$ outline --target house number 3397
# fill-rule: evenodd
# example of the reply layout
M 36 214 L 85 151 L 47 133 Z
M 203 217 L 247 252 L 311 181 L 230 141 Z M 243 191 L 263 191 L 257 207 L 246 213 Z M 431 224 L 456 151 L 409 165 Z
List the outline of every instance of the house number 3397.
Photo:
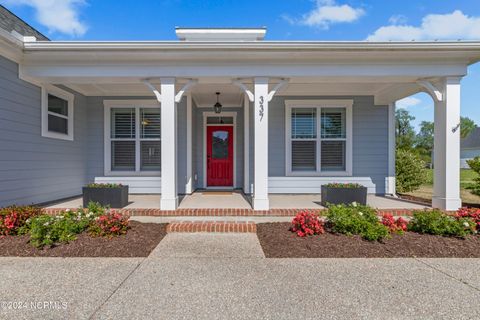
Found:
M 264 98 L 265 97 L 261 96 L 259 98 L 259 111 L 260 121 L 264 120 L 263 119 L 264 113 Z

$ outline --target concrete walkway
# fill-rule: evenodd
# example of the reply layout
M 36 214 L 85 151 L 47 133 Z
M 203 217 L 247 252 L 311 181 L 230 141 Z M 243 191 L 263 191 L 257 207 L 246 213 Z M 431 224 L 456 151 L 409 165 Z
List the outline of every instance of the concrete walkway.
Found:
M 0 319 L 254 319 L 437 319 L 480 319 L 480 306 L 475 302 L 480 300 L 480 259 L 265 259 L 259 249 L 257 240 L 247 235 L 220 235 L 188 234 L 184 236 L 170 233 L 148 258 L 0 258 L 0 302 Z M 23 303 L 20 309 L 8 309 L 9 301 Z

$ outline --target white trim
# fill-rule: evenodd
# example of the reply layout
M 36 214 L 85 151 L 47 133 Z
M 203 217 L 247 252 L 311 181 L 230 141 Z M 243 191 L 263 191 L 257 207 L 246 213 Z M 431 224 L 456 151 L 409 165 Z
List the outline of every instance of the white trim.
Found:
M 103 100 L 104 108 L 104 176 L 121 177 L 130 176 L 134 177 L 141 176 L 161 176 L 161 171 L 140 171 L 140 150 L 139 145 L 141 140 L 139 139 L 140 127 L 136 122 L 136 134 L 135 143 L 136 141 L 135 156 L 136 159 L 135 164 L 135 171 L 111 171 L 111 108 L 135 108 L 136 116 L 136 121 L 139 121 L 139 112 L 140 108 L 159 108 L 159 102 L 150 99 L 148 100 L 135 99 L 137 100 Z M 161 137 L 159 141 L 163 141 Z
M 41 135 L 44 137 L 65 140 L 74 141 L 74 95 L 66 91 L 52 85 L 44 84 L 41 88 Z M 64 116 L 59 114 L 53 113 L 48 111 L 48 94 L 50 94 L 67 101 L 68 109 L 68 116 Z M 67 119 L 67 126 L 68 133 L 64 134 L 48 131 L 48 115 L 50 114 L 62 118 Z
M 186 153 L 187 168 L 186 171 L 186 193 L 190 195 L 193 191 L 192 170 L 193 163 L 192 162 L 192 138 L 193 140 L 192 133 L 192 97 L 190 91 L 187 94 L 187 108 L 186 113 L 187 111 L 186 118 L 187 124 L 186 131 L 187 129 L 186 148 L 187 148 Z
M 396 148 L 395 125 L 395 110 L 396 106 L 394 102 L 388 105 L 388 175 L 386 181 L 386 188 L 385 193 L 395 195 L 396 193 L 396 167 L 395 169 L 396 161 Z
M 307 193 L 317 194 L 321 194 L 321 185 L 331 183 L 358 183 L 367 187 L 369 194 L 376 194 L 376 186 L 370 177 L 342 177 L 333 176 L 329 177 L 268 177 L 269 185 L 269 193 L 286 194 L 309 194 Z
M 237 149 L 237 112 L 223 112 L 219 114 L 212 112 L 203 112 L 203 124 L 202 129 L 203 133 L 203 160 L 202 158 L 203 166 L 203 189 L 209 189 L 213 187 L 207 187 L 207 164 L 206 160 L 207 156 L 207 138 L 206 136 L 207 126 L 233 126 L 234 143 L 233 148 L 233 184 L 230 188 L 235 188 L 237 180 L 236 166 L 237 166 L 236 160 L 237 152 L 236 147 Z M 217 116 L 233 117 L 233 124 L 207 124 L 207 118 L 210 117 L 219 117 Z M 221 188 L 225 189 L 231 186 L 227 186 Z
M 102 176 L 100 177 L 95 177 L 94 182 L 97 183 L 119 183 L 129 186 L 129 194 L 161 194 L 161 177 L 157 176 L 134 176 L 136 177 L 128 176 Z
M 250 193 L 250 125 L 250 117 L 249 115 L 250 101 L 247 94 L 245 92 L 244 97 L 244 154 L 244 193 Z
M 301 176 L 305 177 L 312 176 L 352 176 L 353 170 L 353 117 L 352 112 L 353 104 L 353 100 L 349 99 L 327 100 L 285 100 L 285 150 L 286 176 Z M 316 171 L 308 172 L 293 172 L 291 169 L 291 109 L 295 107 L 308 107 L 317 108 L 317 138 L 314 139 L 317 143 Z M 320 120 L 321 114 L 320 110 L 323 108 L 346 108 L 346 135 L 345 139 L 346 143 L 345 150 L 346 148 L 345 171 L 328 171 L 322 172 L 320 163 L 321 159 L 321 150 L 320 146 L 321 138 L 321 122 Z

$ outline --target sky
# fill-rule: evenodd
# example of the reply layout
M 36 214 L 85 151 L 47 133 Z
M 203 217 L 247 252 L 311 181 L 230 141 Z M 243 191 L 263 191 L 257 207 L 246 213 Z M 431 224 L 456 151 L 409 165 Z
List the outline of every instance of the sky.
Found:
M 279 0 L 275 1 L 249 0 L 159 0 L 153 1 L 129 0 L 0 0 L 2 4 L 52 40 L 176 40 L 174 27 L 268 27 L 266 40 L 355 40 L 359 41 L 394 40 L 410 41 L 415 40 L 480 40 L 480 0 L 407 0 L 399 1 L 377 0 Z M 472 119 L 480 126 L 480 62 L 469 67 L 468 75 L 462 79 L 461 114 Z M 415 118 L 414 125 L 418 129 L 420 121 L 433 121 L 433 101 L 426 93 L 420 93 L 397 102 L 397 106 L 408 109 Z

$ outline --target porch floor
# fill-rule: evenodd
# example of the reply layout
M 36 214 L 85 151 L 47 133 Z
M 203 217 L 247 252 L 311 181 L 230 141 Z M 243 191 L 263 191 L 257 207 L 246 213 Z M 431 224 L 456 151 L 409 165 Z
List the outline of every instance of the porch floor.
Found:
M 250 201 L 249 197 L 239 192 L 196 192 L 190 195 L 181 196 L 179 209 L 216 209 L 223 208 L 246 209 L 251 209 Z M 270 194 L 269 196 L 271 209 L 319 209 L 323 208 L 320 204 L 321 196 L 317 194 Z M 370 206 L 379 209 L 423 209 L 425 206 L 387 197 L 373 195 L 369 195 L 367 201 Z M 129 204 L 125 209 L 160 209 L 160 195 L 145 195 L 129 194 Z M 44 207 L 48 208 L 77 208 L 82 206 L 82 197 L 55 202 Z

